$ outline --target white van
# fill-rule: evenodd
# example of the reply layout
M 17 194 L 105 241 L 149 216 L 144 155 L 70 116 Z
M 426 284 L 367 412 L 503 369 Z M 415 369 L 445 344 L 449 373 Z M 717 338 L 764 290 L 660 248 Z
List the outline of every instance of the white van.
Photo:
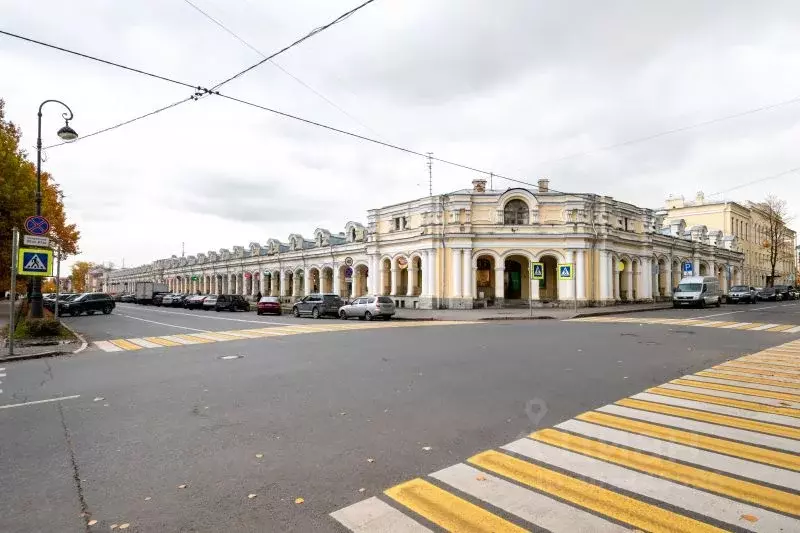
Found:
M 679 283 L 673 294 L 673 307 L 676 308 L 683 306 L 694 306 L 705 307 L 708 305 L 714 305 L 719 308 L 721 301 L 721 293 L 718 280 L 714 277 L 708 276 L 692 276 L 682 278 Z

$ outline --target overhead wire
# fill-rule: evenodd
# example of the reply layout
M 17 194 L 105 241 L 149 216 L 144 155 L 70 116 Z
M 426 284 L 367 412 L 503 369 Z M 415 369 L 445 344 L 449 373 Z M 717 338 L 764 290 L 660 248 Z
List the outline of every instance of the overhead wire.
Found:
M 322 26 L 316 28 L 304 36 L 274 53 L 264 58 L 260 61 L 254 64 L 226 79 L 218 83 L 211 88 L 212 91 L 218 89 L 224 85 L 240 77 L 263 64 L 319 33 L 345 20 L 361 9 L 374 2 L 376 0 L 366 0 L 366 1 L 352 9 L 340 15 L 332 21 Z
M 273 59 L 267 59 L 272 65 L 330 105 L 359 125 L 377 135 L 380 136 L 377 132 L 327 97 L 298 77 L 293 74 Z M 198 6 L 190 0 L 183 1 L 201 14 L 211 22 L 220 28 L 252 51 L 264 58 L 268 57 L 267 55 L 229 28 L 219 20 Z
M 6 31 L 0 29 L 0 34 L 2 34 L 25 41 L 43 46 L 87 59 L 133 72 L 164 81 L 190 88 L 197 89 L 196 85 L 188 83 L 168 77 L 125 65 L 115 62 L 65 48 Z

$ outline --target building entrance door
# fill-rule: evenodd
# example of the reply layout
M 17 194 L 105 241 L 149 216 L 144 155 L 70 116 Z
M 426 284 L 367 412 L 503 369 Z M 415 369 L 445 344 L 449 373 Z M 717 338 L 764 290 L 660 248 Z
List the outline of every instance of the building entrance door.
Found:
M 506 299 L 521 299 L 522 295 L 522 267 L 519 262 L 512 260 L 505 260 L 505 286 L 504 291 Z

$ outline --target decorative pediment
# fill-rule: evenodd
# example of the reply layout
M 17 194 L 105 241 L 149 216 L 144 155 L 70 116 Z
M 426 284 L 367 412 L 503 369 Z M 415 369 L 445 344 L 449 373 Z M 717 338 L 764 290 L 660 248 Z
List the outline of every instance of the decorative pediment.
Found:
M 219 257 L 223 260 L 227 260 L 231 258 L 232 257 L 231 252 L 226 248 L 224 248 L 219 250 Z
M 218 260 L 218 256 L 217 252 L 212 250 L 207 253 L 209 263 L 210 262 L 215 262 Z
M 300 234 L 291 234 L 289 237 L 289 242 L 290 250 L 295 251 L 304 249 L 304 244 L 305 240 L 303 238 Z
M 186 257 L 186 261 L 188 265 L 193 265 L 197 263 L 197 260 L 195 256 L 191 255 Z
M 256 256 L 261 255 L 262 247 L 259 243 L 255 242 L 251 242 L 249 245 L 249 249 L 251 257 L 252 256 Z
M 267 254 L 275 254 L 280 253 L 281 249 L 281 243 L 278 239 L 270 238 L 267 242 Z
M 200 252 L 197 256 L 197 263 L 199 264 L 203 264 L 207 262 L 207 258 L 205 254 L 201 253 Z
M 321 228 L 317 228 L 314 232 L 314 240 L 316 247 L 321 247 L 330 245 L 331 234 L 329 230 Z
M 237 258 L 241 258 L 244 257 L 244 247 L 242 246 L 234 246 L 233 249 L 233 256 Z

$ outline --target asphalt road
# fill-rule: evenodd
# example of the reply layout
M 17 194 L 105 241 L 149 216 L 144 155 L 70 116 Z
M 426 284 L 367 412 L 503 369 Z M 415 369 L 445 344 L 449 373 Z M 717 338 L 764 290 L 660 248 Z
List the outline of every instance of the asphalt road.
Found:
M 130 531 L 343 531 L 327 514 L 413 477 L 442 468 L 476 453 L 676 377 L 795 338 L 800 335 L 662 325 L 541 321 L 504 322 L 328 332 L 112 353 L 91 348 L 78 356 L 0 364 L 4 373 L 0 403 L 0 531 L 107 531 L 112 524 L 130 523 Z M 173 311 L 122 305 L 111 315 L 67 319 L 92 340 L 201 332 L 326 322 L 239 314 Z M 641 317 L 726 315 L 719 319 L 800 324 L 799 303 L 786 303 L 775 306 L 725 306 L 720 309 L 642 312 Z M 7 407 L 14 404 L 73 396 L 63 401 Z M 87 529 L 84 512 L 99 523 Z

